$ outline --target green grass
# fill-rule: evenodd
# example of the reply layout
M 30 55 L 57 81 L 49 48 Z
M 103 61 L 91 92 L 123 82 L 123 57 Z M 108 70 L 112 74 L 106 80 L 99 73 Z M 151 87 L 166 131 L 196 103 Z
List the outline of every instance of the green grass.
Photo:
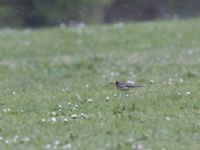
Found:
M 137 144 L 142 144 L 146 149 L 157 150 L 165 149 L 170 150 L 178 149 L 185 150 L 191 149 L 196 150 L 200 148 L 200 79 L 200 32 L 199 28 L 200 18 L 187 20 L 165 21 L 108 25 L 89 26 L 81 30 L 70 28 L 63 29 L 57 28 L 30 30 L 0 30 L 0 145 L 1 149 L 46 149 L 50 143 L 50 150 L 55 146 L 55 141 L 60 141 L 56 149 L 62 149 L 64 144 L 69 149 L 92 150 L 103 149 L 107 150 L 120 149 L 131 149 Z M 146 87 L 130 91 L 128 97 L 107 83 L 114 80 L 131 80 Z M 88 115 L 87 119 L 80 117 L 81 113 Z M 77 114 L 77 119 L 71 119 L 72 114 Z M 56 122 L 50 121 L 53 117 L 57 118 Z M 63 122 L 63 118 L 67 118 L 68 122 Z M 154 84 L 150 84 L 150 80 L 154 80 Z M 91 104 L 86 100 L 92 99 Z M 62 105 L 59 111 L 58 105 Z M 106 101 L 107 96 L 111 99 Z M 42 119 L 47 120 L 42 123 Z M 117 96 L 113 96 L 116 92 Z

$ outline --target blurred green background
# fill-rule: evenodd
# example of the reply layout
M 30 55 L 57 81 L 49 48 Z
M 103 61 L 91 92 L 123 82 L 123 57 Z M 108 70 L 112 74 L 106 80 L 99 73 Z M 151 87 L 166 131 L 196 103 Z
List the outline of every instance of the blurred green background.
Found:
M 103 23 L 123 21 L 139 20 L 162 19 L 167 19 L 195 17 L 200 15 L 200 1 L 196 0 L 137 0 L 0 0 L 0 27 L 36 27 L 51 26 L 63 24 L 69 25 L 71 21 L 79 22 L 92 23 Z

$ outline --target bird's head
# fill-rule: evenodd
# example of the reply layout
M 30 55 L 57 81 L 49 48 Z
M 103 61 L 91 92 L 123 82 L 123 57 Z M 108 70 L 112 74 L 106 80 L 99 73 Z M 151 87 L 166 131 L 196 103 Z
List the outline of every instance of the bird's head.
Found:
M 113 81 L 109 83 L 112 84 L 116 85 L 120 82 L 116 81 Z

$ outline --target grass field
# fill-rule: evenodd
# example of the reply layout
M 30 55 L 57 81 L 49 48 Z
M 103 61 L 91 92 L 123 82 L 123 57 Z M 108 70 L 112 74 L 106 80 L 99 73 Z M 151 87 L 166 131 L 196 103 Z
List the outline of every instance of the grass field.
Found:
M 70 28 L 57 28 L 30 30 L 0 30 L 0 37 L 0 148 L 6 150 L 13 149 L 17 150 L 28 149 L 62 149 L 85 150 L 127 150 L 132 149 L 139 150 L 143 149 L 154 150 L 200 150 L 200 50 L 200 19 L 164 21 L 151 22 L 88 26 L 84 29 Z M 116 90 L 114 86 L 107 84 L 114 80 L 133 80 L 135 83 L 146 87 L 131 90 L 128 96 Z M 153 80 L 153 85 L 149 82 Z

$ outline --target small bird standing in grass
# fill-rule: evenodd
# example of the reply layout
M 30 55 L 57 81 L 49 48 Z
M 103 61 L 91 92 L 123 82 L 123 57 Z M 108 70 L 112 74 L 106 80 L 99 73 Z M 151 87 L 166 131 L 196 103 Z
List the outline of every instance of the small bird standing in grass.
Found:
M 116 87 L 116 88 L 122 91 L 126 91 L 126 92 L 133 88 L 143 87 L 145 86 L 139 85 L 135 85 L 134 82 L 130 81 L 125 82 L 119 81 L 114 81 L 112 82 Z

